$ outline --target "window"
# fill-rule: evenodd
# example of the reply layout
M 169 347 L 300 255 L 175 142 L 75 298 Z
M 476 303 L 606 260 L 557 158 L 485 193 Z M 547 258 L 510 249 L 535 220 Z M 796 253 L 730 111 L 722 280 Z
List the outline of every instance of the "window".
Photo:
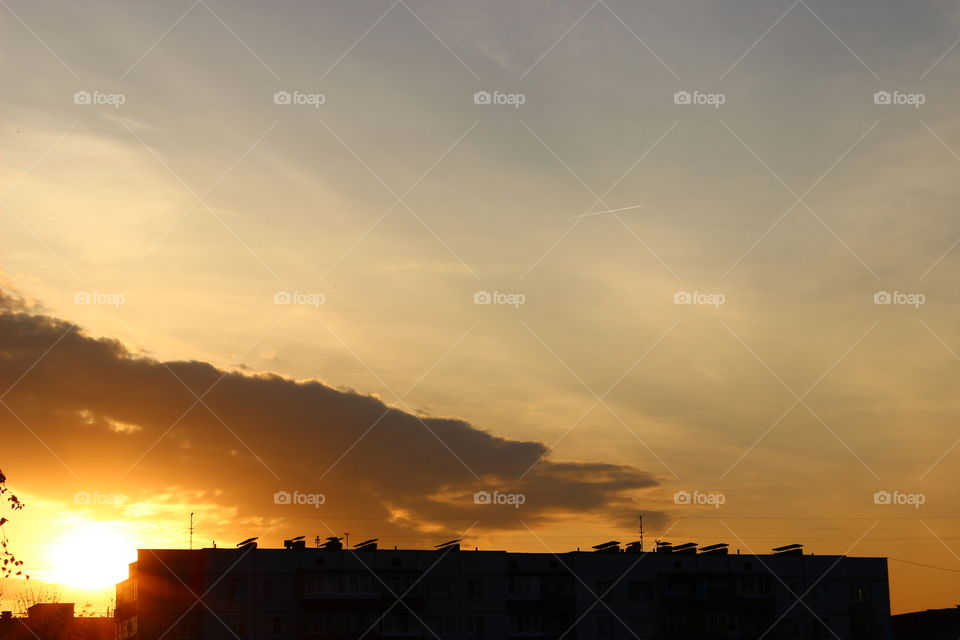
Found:
M 814 638 L 821 639 L 834 638 L 837 634 L 831 629 L 828 618 L 822 618 L 814 622 Z
M 541 632 L 545 635 L 551 637 L 571 638 L 575 619 L 568 613 L 545 612 L 541 619 Z M 574 608 L 570 607 L 571 612 Z
M 467 633 L 470 638 L 479 638 L 483 637 L 484 629 L 483 618 L 479 616 L 471 616 L 467 618 Z
M 378 617 L 365 613 L 332 611 L 307 613 L 304 618 L 306 633 L 310 635 L 356 634 L 358 638 L 360 634 L 370 634 Z
M 773 579 L 768 575 L 758 576 L 758 595 L 769 596 L 773 595 Z
M 770 576 L 762 575 L 741 575 L 739 578 L 739 595 L 744 596 L 767 596 L 773 594 L 772 582 Z M 789 587 L 793 590 L 793 584 Z
M 705 581 L 705 590 L 707 595 L 711 596 L 732 595 L 734 592 L 729 576 L 711 575 L 707 575 Z
M 243 639 L 247 637 L 246 632 L 247 626 L 245 618 L 237 617 L 231 617 L 226 622 L 229 632 L 225 637 L 237 639 L 238 638 Z
M 443 578 L 432 578 L 427 580 L 426 589 L 427 597 L 433 599 L 446 599 L 450 597 L 450 580 Z
M 199 622 L 196 615 L 189 615 L 184 617 L 176 616 L 171 616 L 164 620 L 163 626 L 166 634 L 164 637 L 170 640 L 191 640 L 199 637 Z
M 789 638 L 794 638 L 798 636 L 800 628 L 799 625 L 799 621 L 793 617 L 788 617 L 783 619 L 777 628 L 782 637 Z
M 269 638 L 274 638 L 287 637 L 290 633 L 290 623 L 288 618 L 283 616 L 272 616 L 266 619 L 266 626 Z
M 414 617 L 408 611 L 392 611 L 383 618 L 383 632 L 402 633 L 415 632 L 419 630 L 419 625 Z
M 540 631 L 540 619 L 538 614 L 533 612 L 511 613 L 509 620 L 509 631 L 512 633 L 531 633 Z
M 653 585 L 651 582 L 639 581 L 631 581 L 627 583 L 628 596 L 628 600 L 632 602 L 649 602 L 653 600 Z
M 376 592 L 373 576 L 366 572 L 358 573 L 337 573 L 339 574 L 314 572 L 305 574 L 304 579 L 304 591 L 308 594 L 368 594 Z M 274 597 L 285 597 L 280 594 L 280 589 L 285 590 L 286 583 L 276 580 L 273 586 Z M 397 592 L 398 597 L 403 592 Z
M 137 590 L 137 582 L 135 578 L 131 578 L 117 585 L 117 605 L 120 606 L 137 601 L 136 600 Z
M 382 575 L 383 585 L 383 593 L 388 596 L 403 596 L 407 591 L 412 589 L 409 595 L 415 595 L 419 591 L 420 583 L 415 583 L 416 578 L 413 574 L 393 573 Z
M 246 598 L 246 581 L 242 579 L 230 579 L 228 582 L 228 597 L 232 599 L 242 599 Z
M 739 617 L 737 613 L 728 612 L 724 613 L 715 613 L 708 616 L 707 621 L 708 629 L 715 634 L 722 635 L 739 632 L 740 628 L 739 623 Z M 787 624 L 786 619 L 780 625 Z M 784 627 L 776 627 L 780 630 Z
M 339 576 L 338 586 L 341 593 L 355 594 L 370 593 L 374 591 L 372 580 L 373 578 L 371 574 L 365 572 L 363 573 L 352 573 Z
M 602 616 L 597 619 L 597 636 L 603 638 L 612 638 L 614 634 L 614 618 L 609 616 Z
M 799 585 L 795 581 L 791 581 L 781 586 L 782 590 L 782 599 L 792 602 L 802 595 Z
M 571 595 L 573 584 L 571 576 L 561 575 L 550 575 L 541 577 L 541 589 L 543 594 L 552 596 L 557 595 Z
M 450 629 L 449 618 L 445 616 L 429 616 L 424 621 L 426 628 L 425 636 L 432 638 L 436 636 L 441 636 L 449 635 L 451 631 Z
M 134 617 L 127 618 L 120 621 L 118 627 L 118 637 L 122 640 L 135 636 L 137 633 L 137 619 L 135 615 Z
M 630 617 L 627 622 L 629 627 L 632 631 L 632 634 L 628 634 L 628 637 L 635 637 L 642 639 L 649 638 L 654 635 L 654 622 L 652 617 Z
M 484 595 L 484 584 L 482 580 L 478 579 L 468 579 L 466 582 L 466 593 L 468 599 L 477 600 L 483 599 Z
M 825 603 L 829 602 L 828 598 L 828 594 L 827 585 L 821 582 L 816 585 L 815 592 L 815 601 L 819 603 Z
M 613 602 L 613 589 L 614 585 L 613 581 L 607 580 L 602 580 L 597 582 L 596 596 L 594 597 L 601 599 L 606 602 Z
M 521 575 L 512 575 L 508 577 L 508 595 L 516 597 L 536 597 L 539 593 L 539 582 L 537 576 Z
M 264 578 L 262 582 L 262 597 L 265 599 L 281 599 L 290 597 L 292 588 L 292 582 L 288 579 L 273 577 L 275 578 Z

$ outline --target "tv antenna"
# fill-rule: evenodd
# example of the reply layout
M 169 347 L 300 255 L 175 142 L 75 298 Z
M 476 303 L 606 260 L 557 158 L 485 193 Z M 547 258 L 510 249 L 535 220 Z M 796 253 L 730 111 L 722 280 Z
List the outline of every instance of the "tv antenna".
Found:
M 193 539 L 194 529 L 194 514 L 192 511 L 190 514 L 189 537 L 189 549 L 192 550 Z
M 644 548 L 644 535 L 643 522 L 643 518 L 642 514 L 638 516 L 640 525 L 640 532 L 639 530 L 640 538 L 640 552 L 643 552 Z

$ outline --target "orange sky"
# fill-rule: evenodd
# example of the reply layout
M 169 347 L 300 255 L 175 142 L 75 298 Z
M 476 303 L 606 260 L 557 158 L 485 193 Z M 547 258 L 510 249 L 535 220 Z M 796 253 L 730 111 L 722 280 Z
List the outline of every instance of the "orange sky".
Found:
M 278 12 L 255 2 L 140 5 L 8 2 L 0 11 L 1 48 L 0 270 L 4 274 L 0 339 L 0 466 L 29 507 L 4 528 L 40 579 L 77 584 L 86 567 L 63 560 L 77 541 L 108 538 L 99 582 L 113 580 L 137 546 L 185 546 L 189 512 L 197 512 L 197 544 L 349 532 L 410 547 L 462 536 L 479 547 L 558 551 L 635 536 L 636 515 L 643 512 L 649 537 L 728 543 L 749 551 L 802 541 L 811 552 L 889 556 L 895 611 L 954 606 L 960 581 L 955 380 L 960 372 L 956 290 L 960 154 L 958 8 L 934 1 L 771 4 L 696 0 L 642 6 L 627 2 L 386 3 L 364 0 L 335 7 L 296 2 Z M 476 490 L 525 496 L 521 506 L 473 504 Z M 323 504 L 277 504 L 284 492 Z

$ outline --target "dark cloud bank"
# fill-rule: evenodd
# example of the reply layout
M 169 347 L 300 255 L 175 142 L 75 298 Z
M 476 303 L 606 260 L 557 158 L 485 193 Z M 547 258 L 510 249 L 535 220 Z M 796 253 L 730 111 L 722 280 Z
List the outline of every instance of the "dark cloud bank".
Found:
M 65 498 L 78 490 L 118 491 L 139 502 L 161 495 L 189 504 L 190 496 L 237 509 L 237 517 L 263 518 L 264 527 L 282 517 L 285 521 L 274 537 L 296 528 L 302 533 L 326 533 L 318 519 L 339 530 L 345 524 L 374 535 L 429 539 L 462 531 L 478 520 L 475 533 L 540 525 L 567 519 L 579 528 L 588 516 L 594 523 L 633 527 L 640 491 L 658 484 L 653 475 L 632 466 L 551 459 L 543 443 L 501 438 L 459 419 L 420 417 L 388 406 L 375 397 L 330 387 L 318 381 L 296 381 L 276 375 L 225 371 L 199 361 L 163 362 L 134 353 L 116 340 L 93 338 L 71 323 L 56 319 L 8 294 L 0 294 L 0 390 L 12 388 L 0 406 L 5 471 L 17 467 L 35 483 L 43 484 L 42 494 Z M 474 504 L 473 493 L 482 490 L 525 494 L 523 507 Z M 323 493 L 327 501 L 319 508 L 274 503 L 276 491 Z M 543 458 L 526 477 L 524 471 Z

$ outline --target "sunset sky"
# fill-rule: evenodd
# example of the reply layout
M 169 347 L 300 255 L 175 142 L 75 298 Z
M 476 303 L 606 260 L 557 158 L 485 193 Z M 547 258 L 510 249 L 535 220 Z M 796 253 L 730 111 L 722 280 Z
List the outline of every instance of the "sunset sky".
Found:
M 0 466 L 26 507 L 3 528 L 37 581 L 59 585 L 70 599 L 104 604 L 139 547 L 187 546 L 189 514 L 195 512 L 195 546 L 230 545 L 254 535 L 267 547 L 295 535 L 379 537 L 386 546 L 425 547 L 461 536 L 470 547 L 556 552 L 636 537 L 641 513 L 648 540 L 726 542 L 746 553 L 800 541 L 810 553 L 889 556 L 893 612 L 955 606 L 960 590 L 960 397 L 960 297 L 956 285 L 960 263 L 960 5 L 943 0 L 649 1 L 441 0 L 88 2 L 0 0 L 0 435 Z M 525 496 L 520 506 L 474 504 L 476 491 Z M 323 496 L 323 504 L 284 504 L 278 495 Z M 684 504 L 686 494 L 722 498 L 722 505 Z M 20 583 L 0 586 L 5 610 Z

